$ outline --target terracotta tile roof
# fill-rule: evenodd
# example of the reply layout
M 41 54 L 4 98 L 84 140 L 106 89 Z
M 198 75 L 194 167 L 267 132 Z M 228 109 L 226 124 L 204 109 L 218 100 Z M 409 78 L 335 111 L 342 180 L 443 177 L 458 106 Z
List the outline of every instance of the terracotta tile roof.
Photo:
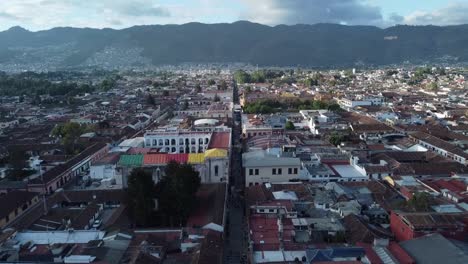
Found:
M 24 191 L 12 191 L 4 195 L 0 196 L 0 219 L 2 219 L 8 215 L 16 209 L 29 201 L 31 201 L 36 195 L 37 197 L 37 193 L 28 192 Z
M 228 132 L 214 132 L 212 135 L 208 148 L 212 149 L 213 148 L 229 149 L 230 137 L 230 133 Z
M 451 144 L 448 142 L 439 138 L 423 132 L 414 132 L 409 134 L 411 137 L 425 142 L 438 148 L 442 149 L 446 151 L 460 156 L 466 158 L 468 158 L 468 154 L 463 151 L 463 150 L 456 146 Z
M 111 164 L 115 164 L 119 161 L 120 157 L 120 153 L 110 153 L 108 154 L 99 160 L 93 163 L 92 165 L 100 165 Z
M 196 194 L 196 200 L 194 208 L 189 217 L 187 221 L 187 226 L 192 227 L 202 227 L 210 223 L 214 223 L 219 225 L 223 225 L 224 211 L 224 204 L 226 189 L 226 183 L 219 183 L 217 184 L 205 184 L 200 187 Z
M 397 243 L 392 241 L 392 242 L 389 243 L 388 249 L 391 253 L 398 261 L 399 263 L 404 264 L 412 264 L 416 263 L 414 259 Z
M 96 143 L 89 147 L 68 161 L 64 164 L 59 165 L 44 173 L 43 176 L 44 182 L 47 183 L 55 179 L 65 172 L 97 152 L 107 146 L 105 143 Z M 42 184 L 41 176 L 30 181 L 33 184 Z
M 399 211 L 394 213 L 398 214 L 402 218 L 411 226 L 415 228 L 426 228 L 449 227 L 458 227 L 465 224 L 461 222 L 463 216 L 454 214 L 448 214 L 429 212 L 415 213 L 409 212 L 399 212 Z
M 169 161 L 173 160 L 179 163 L 187 163 L 188 159 L 188 154 L 167 154 L 167 160 Z
M 143 161 L 143 165 L 163 165 L 168 163 L 168 155 L 166 154 L 146 154 L 148 155 L 144 155 Z
M 200 253 L 198 261 L 198 264 L 202 264 L 223 263 L 223 254 L 224 244 L 222 234 L 218 233 L 219 232 L 209 231 L 202 242 L 200 249 Z
M 251 186 L 246 189 L 246 202 L 248 206 L 254 205 L 255 204 L 273 200 L 274 198 L 272 193 L 271 190 L 266 189 L 265 185 L 261 184 L 263 185 L 257 185 Z
M 375 238 L 387 238 L 391 237 L 391 234 L 387 232 L 376 227 L 372 228 L 362 219 L 360 217 L 352 214 L 345 216 L 342 220 L 344 225 L 347 231 L 346 233 L 347 241 L 352 244 L 359 242 L 369 243 L 373 243 Z

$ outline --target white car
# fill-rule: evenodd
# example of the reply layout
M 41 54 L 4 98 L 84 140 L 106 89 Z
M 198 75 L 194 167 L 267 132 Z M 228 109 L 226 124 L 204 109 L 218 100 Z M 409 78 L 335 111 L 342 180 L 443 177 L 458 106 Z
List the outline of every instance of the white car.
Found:
M 102 222 L 100 219 L 96 219 L 98 220 L 95 220 L 92 226 L 93 229 L 97 229 L 101 226 Z

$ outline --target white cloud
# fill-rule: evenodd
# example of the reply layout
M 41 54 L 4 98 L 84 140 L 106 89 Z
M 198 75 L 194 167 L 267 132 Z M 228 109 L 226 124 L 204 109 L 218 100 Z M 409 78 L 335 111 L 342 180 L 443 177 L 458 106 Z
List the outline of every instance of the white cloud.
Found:
M 171 21 L 172 11 L 167 7 L 158 5 L 156 1 L 148 0 L 61 0 L 8 0 L 6 1 L 0 1 L 0 20 L 0 28 L 4 28 L 8 25 L 15 23 L 32 30 L 49 29 L 47 28 L 62 26 L 85 27 L 95 27 L 99 28 L 108 27 L 124 27 L 139 24 L 151 24 L 160 23 L 166 20 Z
M 396 24 L 430 24 L 443 25 L 468 23 L 468 3 L 453 4 L 443 8 L 429 12 L 415 11 L 404 18 L 399 14 L 390 14 L 387 18 L 383 18 L 381 8 L 377 6 L 375 1 L 367 0 L 214 0 L 185 0 L 181 2 L 166 0 L 0 0 L 0 31 L 17 24 L 31 30 L 39 30 L 62 26 L 105 28 L 103 27 L 123 28 L 135 25 L 156 24 L 179 24 L 197 21 L 206 23 L 221 22 L 232 22 L 238 20 L 249 20 L 255 22 L 272 25 L 283 24 L 292 24 L 337 23 L 351 25 L 375 25 L 384 27 Z
M 451 25 L 468 24 L 468 3 L 456 2 L 458 3 L 453 3 L 443 8 L 442 8 L 428 12 L 420 11 L 415 11 L 409 15 L 404 18 L 403 23 L 407 24 L 416 25 Z
M 383 20 L 380 8 L 376 6 L 371 5 L 366 2 L 359 0 L 268 0 L 243 0 L 248 7 L 244 15 L 245 19 L 252 20 L 262 23 L 271 25 L 282 24 L 304 24 L 327 23 L 337 23 L 353 25 L 383 25 Z

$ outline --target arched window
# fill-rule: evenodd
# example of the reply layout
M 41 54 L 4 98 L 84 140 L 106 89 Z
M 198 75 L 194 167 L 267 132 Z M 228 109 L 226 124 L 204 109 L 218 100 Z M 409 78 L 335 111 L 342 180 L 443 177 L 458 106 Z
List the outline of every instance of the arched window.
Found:
M 189 138 L 186 138 L 185 141 L 185 145 L 189 145 Z
M 184 140 L 185 139 L 181 138 L 179 140 L 179 145 L 184 145 Z
M 172 153 L 176 152 L 176 148 L 174 147 L 172 147 L 171 151 Z
M 191 153 L 196 153 L 196 148 L 197 147 L 193 146 L 191 148 Z
M 159 146 L 163 146 L 163 140 L 161 139 L 159 139 Z
M 209 140 L 209 138 L 207 136 L 205 139 L 205 144 L 208 144 Z
M 199 140 L 199 145 L 202 145 L 203 143 L 203 138 L 199 138 L 198 142 Z
M 191 144 L 194 145 L 196 144 L 196 139 L 195 138 L 191 138 Z
M 170 140 L 169 139 L 165 139 L 165 144 L 167 147 L 170 143 Z
M 184 153 L 184 147 L 180 146 L 182 147 L 179 147 L 179 153 Z
M 176 140 L 175 139 L 171 139 L 171 145 L 176 145 Z

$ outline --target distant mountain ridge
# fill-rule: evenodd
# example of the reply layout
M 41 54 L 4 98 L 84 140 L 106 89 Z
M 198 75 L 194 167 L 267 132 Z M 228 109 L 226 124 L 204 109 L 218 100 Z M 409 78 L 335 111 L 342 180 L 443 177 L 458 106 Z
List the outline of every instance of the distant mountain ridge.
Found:
M 64 27 L 35 32 L 28 31 L 20 27 L 14 27 L 0 33 L 0 65 L 21 64 L 50 65 L 56 67 L 80 66 L 106 64 L 153 65 L 177 64 L 186 62 L 203 63 L 221 63 L 240 62 L 263 66 L 307 66 L 318 67 L 349 66 L 358 64 L 373 65 L 381 65 L 406 62 L 417 62 L 446 60 L 461 62 L 468 62 L 468 25 L 437 27 L 439 26 L 396 26 L 384 29 L 371 26 L 347 26 L 335 24 L 295 25 L 291 26 L 281 25 L 272 27 L 245 21 L 241 21 L 229 24 L 211 24 L 191 23 L 180 25 L 160 25 L 138 26 L 120 30 L 109 29 L 71 28 Z

